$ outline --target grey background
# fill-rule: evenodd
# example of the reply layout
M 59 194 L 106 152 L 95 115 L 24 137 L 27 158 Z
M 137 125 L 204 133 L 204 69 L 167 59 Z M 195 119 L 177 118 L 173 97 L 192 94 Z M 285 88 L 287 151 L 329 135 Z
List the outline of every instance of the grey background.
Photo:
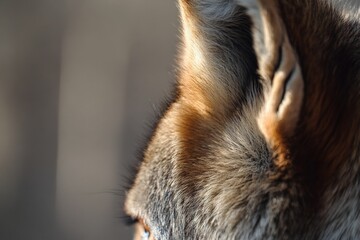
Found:
M 31 0 L 2 0 L 0 6 L 0 240 L 83 239 L 92 240 L 131 239 L 132 229 L 122 224 L 121 204 L 130 169 L 136 162 L 136 152 L 147 130 L 148 122 L 155 114 L 157 107 L 174 80 L 174 69 L 178 29 L 177 11 L 175 1 L 159 0 Z

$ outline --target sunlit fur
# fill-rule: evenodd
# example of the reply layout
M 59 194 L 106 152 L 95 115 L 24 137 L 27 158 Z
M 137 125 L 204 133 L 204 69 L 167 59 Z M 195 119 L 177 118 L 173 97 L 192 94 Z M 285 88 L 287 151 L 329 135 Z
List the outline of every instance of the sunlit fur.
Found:
M 155 129 L 146 149 L 134 183 L 127 195 L 125 209 L 131 217 L 141 219 L 151 230 L 151 236 L 157 240 L 168 239 L 360 239 L 360 25 L 356 14 L 335 11 L 330 3 L 320 0 L 178 0 L 182 24 L 182 46 L 180 54 L 177 93 Z

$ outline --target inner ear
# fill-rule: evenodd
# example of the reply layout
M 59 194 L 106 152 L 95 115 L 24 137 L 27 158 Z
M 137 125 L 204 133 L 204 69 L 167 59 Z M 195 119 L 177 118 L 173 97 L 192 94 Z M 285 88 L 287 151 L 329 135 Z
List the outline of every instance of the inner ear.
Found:
M 254 46 L 259 66 L 259 73 L 264 81 L 264 103 L 257 120 L 259 128 L 270 146 L 279 150 L 286 154 L 287 150 L 287 142 L 294 134 L 300 114 L 303 98 L 303 80 L 301 71 L 296 52 L 291 45 L 284 25 L 278 11 L 277 1 L 269 0 L 248 1 L 244 0 L 237 0 L 238 4 L 242 4 L 247 8 L 247 12 L 250 16 L 253 23 Z

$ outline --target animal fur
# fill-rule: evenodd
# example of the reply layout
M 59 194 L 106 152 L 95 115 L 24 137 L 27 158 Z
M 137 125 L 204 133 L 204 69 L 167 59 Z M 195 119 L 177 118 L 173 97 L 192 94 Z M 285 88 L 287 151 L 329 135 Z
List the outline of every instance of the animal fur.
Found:
M 182 49 L 180 59 L 177 93 L 155 129 L 146 149 L 134 183 L 127 195 L 125 207 L 128 214 L 142 223 L 151 233 L 151 237 L 158 240 L 167 239 L 360 239 L 360 29 L 358 15 L 336 11 L 331 3 L 323 0 L 179 0 L 182 25 Z

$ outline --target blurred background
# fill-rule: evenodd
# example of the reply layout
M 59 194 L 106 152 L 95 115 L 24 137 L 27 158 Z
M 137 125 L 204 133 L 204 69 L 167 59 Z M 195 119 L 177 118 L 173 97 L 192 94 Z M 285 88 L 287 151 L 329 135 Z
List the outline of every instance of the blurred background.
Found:
M 137 164 L 136 153 L 148 131 L 147 127 L 149 120 L 153 118 L 160 102 L 169 91 L 174 81 L 174 70 L 178 30 L 176 1 L 150 0 L 1 0 L 0 8 L 0 239 L 5 240 L 83 240 L 106 240 L 119 239 L 126 240 L 132 238 L 132 228 L 123 225 L 121 213 L 124 191 L 131 167 Z

